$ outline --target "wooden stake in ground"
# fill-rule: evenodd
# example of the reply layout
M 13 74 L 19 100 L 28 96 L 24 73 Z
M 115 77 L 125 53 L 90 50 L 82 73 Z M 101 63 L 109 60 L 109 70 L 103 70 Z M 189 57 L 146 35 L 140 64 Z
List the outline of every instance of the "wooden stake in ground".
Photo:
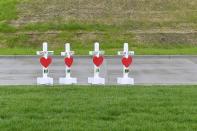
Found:
M 51 55 L 55 52 L 53 51 L 48 51 L 48 45 L 45 41 L 43 44 L 43 51 L 37 51 L 37 55 L 43 56 L 40 58 L 40 62 L 43 67 L 43 77 L 41 77 L 37 78 L 37 84 L 42 85 L 53 85 L 53 78 L 48 77 L 49 71 L 48 66 L 49 68 L 49 66 L 52 62 L 52 57 L 48 56 Z
M 120 51 L 119 50 L 118 55 L 124 56 L 122 57 L 123 71 L 123 76 L 124 77 L 120 78 L 121 77 L 117 78 L 117 82 L 118 84 L 127 85 L 127 84 L 130 85 L 128 84 L 133 85 L 134 83 L 134 78 L 129 78 L 129 67 L 132 63 L 133 62 L 132 57 L 133 54 L 134 56 L 134 51 L 129 51 L 128 48 L 128 43 L 124 43 L 124 51 Z

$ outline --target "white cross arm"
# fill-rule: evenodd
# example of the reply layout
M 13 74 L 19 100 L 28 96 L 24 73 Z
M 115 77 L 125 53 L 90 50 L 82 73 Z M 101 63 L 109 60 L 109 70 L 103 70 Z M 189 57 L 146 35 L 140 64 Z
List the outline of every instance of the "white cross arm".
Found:
M 102 55 L 106 53 L 103 51 L 91 51 L 90 50 L 89 55 L 96 55 L 101 54 Z
M 44 54 L 53 55 L 54 53 L 54 51 L 37 51 L 36 54 L 39 55 L 46 55 Z
M 134 51 L 130 51 L 126 52 L 122 51 L 120 51 L 119 50 L 118 55 L 134 55 L 135 54 Z
M 75 52 L 73 51 L 69 51 L 71 52 L 61 52 L 61 56 L 69 56 L 70 55 L 71 56 L 75 54 Z

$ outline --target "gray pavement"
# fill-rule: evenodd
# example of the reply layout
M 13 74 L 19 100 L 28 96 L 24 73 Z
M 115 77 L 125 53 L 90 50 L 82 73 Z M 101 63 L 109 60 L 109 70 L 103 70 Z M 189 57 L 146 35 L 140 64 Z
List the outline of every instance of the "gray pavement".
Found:
M 155 84 L 159 85 L 163 84 L 168 85 L 193 84 L 197 84 L 197 56 L 134 56 L 134 64 L 130 68 L 131 71 L 129 75 L 135 79 L 135 84 L 140 85 L 155 85 Z M 42 69 L 39 63 L 39 57 L 35 56 L 0 56 L 0 85 L 36 85 L 36 78 L 42 76 Z M 75 56 L 74 63 L 72 70 L 72 76 L 78 78 L 78 84 L 83 85 L 88 84 L 88 77 L 93 76 L 93 66 L 91 57 L 85 56 Z M 101 69 L 101 76 L 106 78 L 106 85 L 116 85 L 116 78 L 122 76 L 121 58 L 116 56 L 107 56 Z M 58 84 L 58 78 L 64 76 L 64 67 L 63 57 L 57 56 L 53 56 L 53 63 L 50 67 L 50 72 L 49 76 L 54 78 L 54 84 Z

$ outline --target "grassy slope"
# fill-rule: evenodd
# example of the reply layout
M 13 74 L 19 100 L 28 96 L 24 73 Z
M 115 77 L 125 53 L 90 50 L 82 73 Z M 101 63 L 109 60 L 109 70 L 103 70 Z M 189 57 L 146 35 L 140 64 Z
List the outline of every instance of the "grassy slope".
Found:
M 128 130 L 142 130 L 151 131 L 164 130 L 183 131 L 188 130 L 192 131 L 197 129 L 197 102 L 197 90 L 195 86 L 170 86 L 166 87 L 164 86 L 156 87 L 158 86 L 148 87 L 137 86 L 132 88 L 126 87 L 119 88 L 113 87 L 108 87 L 104 88 L 100 87 L 81 87 L 77 86 L 64 88 L 60 87 L 49 88 L 43 87 L 22 87 L 0 87 L 0 107 L 1 105 L 0 114 L 0 130 L 34 130 L 38 131 L 61 130 L 86 130 L 94 131 L 98 130 L 107 131 L 111 130 L 115 131 Z
M 51 49 L 56 51 L 56 54 L 63 50 L 63 45 L 66 41 L 72 43 L 72 48 L 79 54 L 88 54 L 88 50 L 92 50 L 94 41 L 98 41 L 101 43 L 101 47 L 105 50 L 107 54 L 116 54 L 117 51 L 122 49 L 122 45 L 124 42 L 128 42 L 131 49 L 136 51 L 136 54 L 196 54 L 197 50 L 196 41 L 196 33 L 192 34 L 186 34 L 182 36 L 180 35 L 181 34 L 188 31 L 195 31 L 197 28 L 197 13 L 196 8 L 197 2 L 190 0 L 174 0 L 172 1 L 168 0 L 164 1 L 160 0 L 151 0 L 145 1 L 131 0 L 119 1 L 121 0 L 107 1 L 100 1 L 96 0 L 88 1 L 84 0 L 80 1 L 74 0 L 58 0 L 60 1 L 52 0 L 51 1 L 45 0 L 25 0 L 21 1 L 17 0 L 7 0 L 3 1 L 0 1 L 0 54 L 35 54 L 36 50 L 40 49 L 42 41 L 48 41 Z M 169 32 L 170 30 L 176 34 L 177 31 L 183 32 L 176 36 L 171 38 L 170 37 L 160 33 L 164 32 Z M 150 33 L 146 33 L 143 35 L 138 34 L 139 30 L 141 32 L 153 32 L 157 31 L 159 35 L 156 37 Z

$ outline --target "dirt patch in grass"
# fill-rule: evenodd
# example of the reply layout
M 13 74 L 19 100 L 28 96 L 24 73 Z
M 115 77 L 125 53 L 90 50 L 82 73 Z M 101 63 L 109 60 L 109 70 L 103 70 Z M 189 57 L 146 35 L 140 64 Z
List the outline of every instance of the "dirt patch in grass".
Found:
M 51 21 L 62 22 L 75 21 L 89 23 L 94 23 L 117 24 L 126 24 L 130 21 L 143 22 L 162 22 L 166 21 L 167 22 L 194 23 L 197 19 L 196 14 L 197 16 L 196 5 L 197 7 L 197 2 L 192 0 L 172 0 L 174 1 L 168 0 L 164 1 L 160 0 L 104 0 L 57 0 L 28 0 L 27 2 L 23 2 L 17 6 L 19 14 L 19 19 L 11 23 L 18 25 L 28 23 L 47 22 Z
M 144 43 L 158 43 L 166 45 L 164 44 L 170 44 L 170 43 L 175 46 L 182 44 L 186 44 L 197 45 L 197 32 L 187 33 L 177 33 L 173 32 L 175 33 L 136 33 L 137 38 L 139 42 Z

